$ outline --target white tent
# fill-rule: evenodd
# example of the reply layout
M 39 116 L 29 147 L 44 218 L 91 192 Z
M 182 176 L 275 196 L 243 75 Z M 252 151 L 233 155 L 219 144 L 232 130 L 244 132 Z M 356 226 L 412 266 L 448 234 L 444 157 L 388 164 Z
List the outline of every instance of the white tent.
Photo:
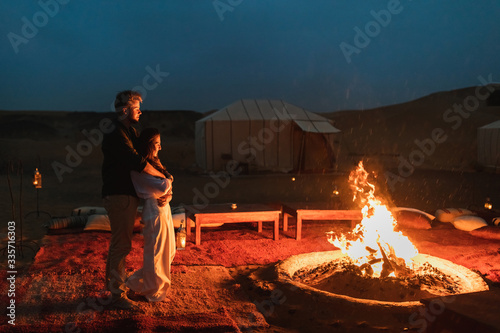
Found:
M 490 168 L 500 168 L 500 120 L 494 122 L 478 128 L 478 139 L 477 143 L 478 157 L 478 164 Z
M 335 165 L 338 146 L 335 141 L 337 134 L 341 132 L 332 125 L 328 119 L 280 100 L 240 100 L 201 119 L 196 122 L 196 156 L 198 165 L 205 170 L 224 170 L 227 162 L 232 160 L 251 170 L 269 170 L 286 172 L 294 170 L 305 171 L 312 171 L 333 169 Z

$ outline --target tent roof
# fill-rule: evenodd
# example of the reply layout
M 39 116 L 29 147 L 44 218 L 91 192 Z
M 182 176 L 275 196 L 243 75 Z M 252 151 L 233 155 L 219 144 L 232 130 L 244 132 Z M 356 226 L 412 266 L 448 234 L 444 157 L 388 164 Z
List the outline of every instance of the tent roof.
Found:
M 489 124 L 485 125 L 479 128 L 489 129 L 487 128 L 500 128 L 500 120 L 493 122 Z
M 293 120 L 304 132 L 321 133 L 338 133 L 341 131 L 334 127 L 328 119 L 288 103 L 281 100 L 259 100 L 244 99 L 235 102 L 197 121 L 202 122 L 209 120 L 220 121 L 226 120 L 227 121 L 266 120 L 278 119 L 281 120 Z

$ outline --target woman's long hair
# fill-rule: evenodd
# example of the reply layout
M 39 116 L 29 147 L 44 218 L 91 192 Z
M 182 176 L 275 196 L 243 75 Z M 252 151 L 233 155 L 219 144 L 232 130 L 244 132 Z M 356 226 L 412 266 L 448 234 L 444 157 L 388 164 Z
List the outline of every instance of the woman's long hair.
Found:
M 155 128 L 145 128 L 140 134 L 138 141 L 137 149 L 138 153 L 142 155 L 153 167 L 164 174 L 169 179 L 170 175 L 166 169 L 162 164 L 159 158 L 152 155 L 155 149 L 155 145 L 154 142 L 155 138 L 160 136 L 159 130 Z

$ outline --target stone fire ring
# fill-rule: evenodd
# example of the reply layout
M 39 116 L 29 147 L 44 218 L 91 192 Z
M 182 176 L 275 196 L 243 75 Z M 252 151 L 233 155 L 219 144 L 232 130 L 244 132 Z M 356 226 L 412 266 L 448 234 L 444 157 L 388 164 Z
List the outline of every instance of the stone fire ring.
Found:
M 387 307 L 412 307 L 421 305 L 421 301 L 411 301 L 399 302 L 381 301 L 369 299 L 356 298 L 344 295 L 332 293 L 317 289 L 302 283 L 293 280 L 292 277 L 298 270 L 305 268 L 314 268 L 325 263 L 336 260 L 340 260 L 346 257 L 340 250 L 335 251 L 317 252 L 296 255 L 292 256 L 278 264 L 276 267 L 277 276 L 279 281 L 293 285 L 298 288 L 334 299 L 347 301 L 367 305 Z M 463 266 L 459 265 L 447 260 L 424 254 L 419 254 L 413 259 L 417 266 L 427 262 L 436 268 L 440 269 L 443 273 L 457 278 L 460 282 L 462 289 L 460 293 L 466 293 L 483 291 L 489 289 L 487 284 L 479 275 Z

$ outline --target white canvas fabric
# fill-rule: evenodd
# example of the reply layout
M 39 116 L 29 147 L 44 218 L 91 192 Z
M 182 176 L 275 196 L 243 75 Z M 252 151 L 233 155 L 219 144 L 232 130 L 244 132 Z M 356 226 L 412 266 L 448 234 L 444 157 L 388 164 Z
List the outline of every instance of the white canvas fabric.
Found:
M 335 138 L 341 132 L 331 124 L 329 120 L 316 114 L 280 100 L 239 100 L 197 121 L 195 130 L 196 152 L 197 164 L 205 170 L 224 170 L 228 160 L 233 160 L 257 169 L 289 172 L 294 169 L 320 168 L 327 169 L 335 162 L 336 149 Z
M 483 166 L 490 168 L 500 168 L 500 120 L 481 127 L 478 130 L 478 139 L 477 143 L 478 147 L 478 163 Z
M 164 300 L 171 283 L 171 264 L 174 258 L 176 249 L 175 244 L 175 235 L 172 217 L 169 203 L 162 207 L 158 207 L 156 199 L 165 194 L 171 189 L 172 185 L 171 180 L 157 178 L 147 174 L 132 171 L 131 175 L 134 186 L 139 197 L 145 199 L 142 213 L 144 242 L 143 267 L 135 272 L 127 280 L 126 285 L 131 289 L 140 294 L 145 296 L 148 300 L 154 302 Z

